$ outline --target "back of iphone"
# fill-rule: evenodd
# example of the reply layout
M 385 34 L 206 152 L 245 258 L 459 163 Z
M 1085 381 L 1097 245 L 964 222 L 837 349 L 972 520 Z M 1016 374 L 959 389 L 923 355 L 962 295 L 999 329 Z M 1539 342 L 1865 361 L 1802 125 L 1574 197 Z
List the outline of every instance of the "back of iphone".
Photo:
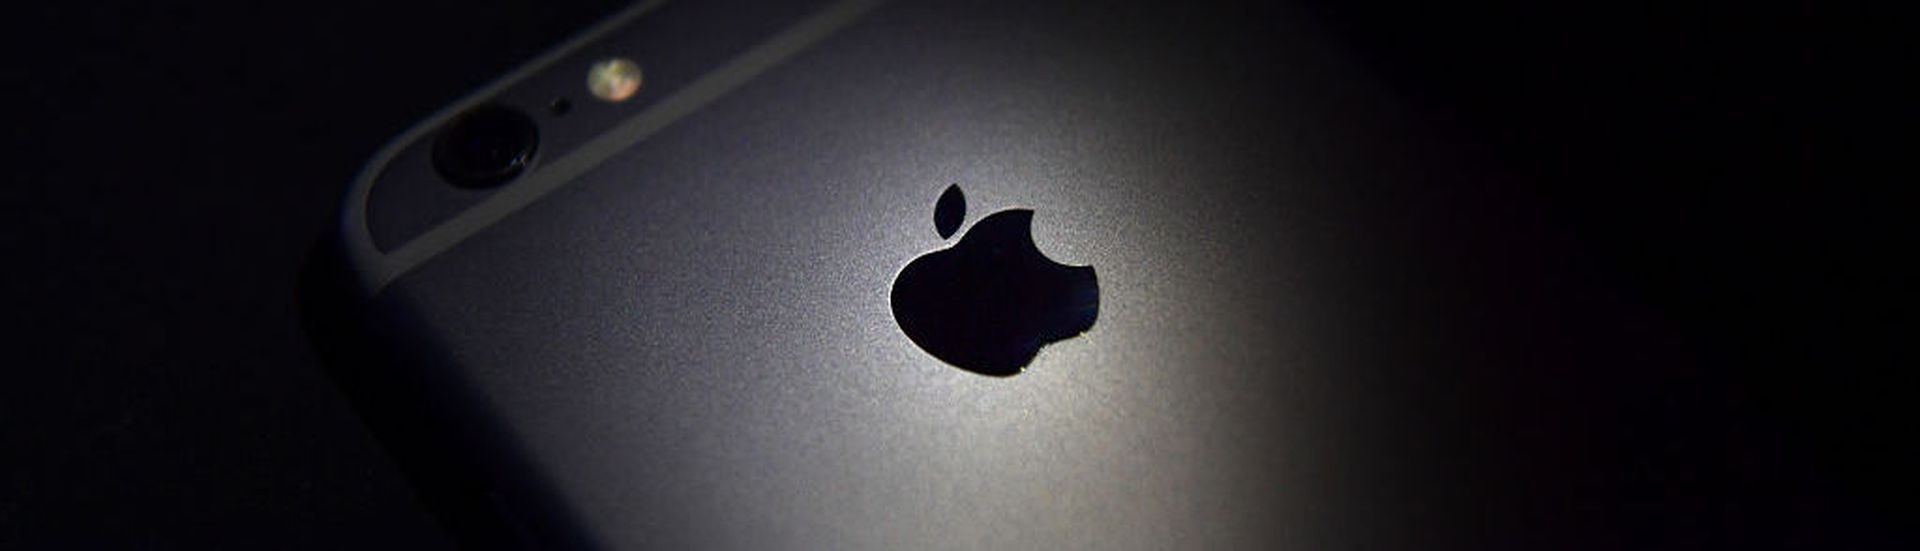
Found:
M 472 542 L 486 545 L 761 549 L 1314 548 L 1419 542 L 1434 514 L 1407 516 L 1396 481 L 1418 479 L 1418 466 L 1392 459 L 1356 381 L 1376 374 L 1367 286 L 1355 279 L 1374 242 L 1356 210 L 1366 196 L 1420 176 L 1439 155 L 1397 121 L 1395 107 L 1290 6 L 1195 6 L 1182 3 L 852 1 L 670 2 L 637 6 L 418 125 L 378 153 L 351 189 L 339 235 L 356 329 L 377 353 L 351 360 L 345 378 L 398 448 L 418 448 L 412 472 L 449 493 L 439 499 Z

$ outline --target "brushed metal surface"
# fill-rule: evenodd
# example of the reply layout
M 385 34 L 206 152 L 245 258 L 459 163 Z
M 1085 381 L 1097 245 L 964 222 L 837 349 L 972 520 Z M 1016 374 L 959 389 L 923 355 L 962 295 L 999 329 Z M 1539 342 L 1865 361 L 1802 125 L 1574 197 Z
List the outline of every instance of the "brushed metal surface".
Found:
M 1281 548 L 1353 543 L 1356 504 L 1388 494 L 1354 494 L 1346 466 L 1367 452 L 1343 368 L 1351 359 L 1348 265 L 1367 243 L 1349 199 L 1395 173 L 1393 108 L 1290 10 L 904 1 L 885 5 L 400 276 L 379 299 L 422 320 L 427 342 L 492 411 L 500 435 L 537 467 L 598 543 L 619 548 Z M 931 227 L 935 197 L 956 182 L 968 193 L 962 232 L 993 211 L 1033 208 L 1035 243 L 1055 261 L 1100 270 L 1100 321 L 1085 335 L 1047 346 L 1021 376 L 988 378 L 947 366 L 913 346 L 891 317 L 886 297 L 897 272 L 917 255 L 949 245 Z

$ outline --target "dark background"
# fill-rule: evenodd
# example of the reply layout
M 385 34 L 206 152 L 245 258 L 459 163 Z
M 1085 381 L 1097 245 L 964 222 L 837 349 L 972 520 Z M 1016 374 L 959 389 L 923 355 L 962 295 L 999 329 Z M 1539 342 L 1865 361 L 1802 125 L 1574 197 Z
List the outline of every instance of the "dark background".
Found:
M 7 20 L 8 176 L 0 237 L 8 351 L 0 371 L 0 547 L 445 547 L 448 542 L 321 369 L 300 331 L 294 281 L 310 246 L 328 232 L 340 195 L 362 161 L 411 123 L 621 6 L 621 2 L 343 2 L 287 6 L 234 2 L 160 2 L 12 8 Z M 1888 85 L 1914 62 L 1908 26 L 1888 10 L 1842 5 L 1766 8 L 1747 3 L 1481 2 L 1445 6 L 1366 0 L 1308 5 L 1426 123 L 1523 176 L 1525 208 L 1568 229 L 1592 278 L 1657 315 L 1692 362 L 1635 388 L 1593 388 L 1583 399 L 1633 402 L 1604 432 L 1623 448 L 1566 473 L 1594 490 L 1577 509 L 1636 532 L 1637 547 L 1753 546 L 1895 548 L 1912 545 L 1913 492 L 1904 401 L 1912 390 L 1910 273 L 1894 269 L 1912 251 L 1896 186 L 1912 182 L 1894 161 L 1911 154 L 1914 100 Z

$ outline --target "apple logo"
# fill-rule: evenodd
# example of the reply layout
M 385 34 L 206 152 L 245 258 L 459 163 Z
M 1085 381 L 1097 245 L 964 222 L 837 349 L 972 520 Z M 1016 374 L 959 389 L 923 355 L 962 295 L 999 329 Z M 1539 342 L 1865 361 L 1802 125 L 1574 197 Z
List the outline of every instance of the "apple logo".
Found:
M 896 277 L 890 297 L 894 317 L 906 335 L 920 347 L 942 361 L 978 374 L 1004 377 L 1020 373 L 1044 345 L 1081 334 L 1091 328 L 1097 318 L 1099 294 L 1095 273 L 1092 267 L 1060 265 L 1044 256 L 1035 245 L 1030 232 L 1033 210 L 1015 209 L 994 213 L 979 221 L 952 247 L 923 254 L 909 263 Z M 935 204 L 936 231 L 945 239 L 957 230 L 965 213 L 964 197 L 957 184 L 947 187 Z

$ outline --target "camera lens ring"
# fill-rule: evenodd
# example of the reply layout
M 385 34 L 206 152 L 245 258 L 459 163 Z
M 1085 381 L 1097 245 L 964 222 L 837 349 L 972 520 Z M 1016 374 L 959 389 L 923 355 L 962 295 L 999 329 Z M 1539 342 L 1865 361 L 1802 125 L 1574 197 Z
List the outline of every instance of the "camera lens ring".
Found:
M 432 151 L 432 162 L 437 172 L 452 185 L 469 189 L 483 189 L 496 186 L 517 177 L 531 162 L 539 146 L 539 130 L 533 119 L 518 110 L 498 104 L 487 104 L 472 109 L 456 117 L 437 135 Z

